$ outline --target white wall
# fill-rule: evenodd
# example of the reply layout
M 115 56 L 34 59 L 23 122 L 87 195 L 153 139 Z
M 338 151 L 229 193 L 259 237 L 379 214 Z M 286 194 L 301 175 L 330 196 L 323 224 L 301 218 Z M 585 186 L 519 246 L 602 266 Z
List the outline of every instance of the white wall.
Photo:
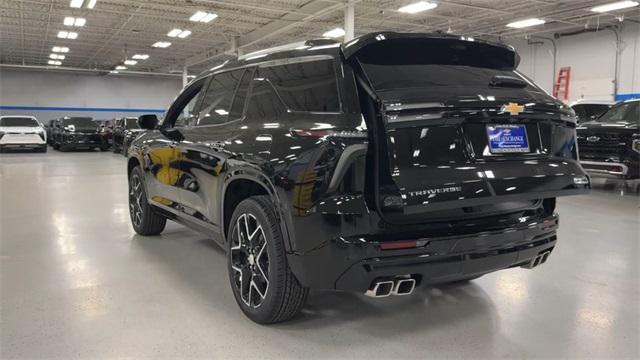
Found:
M 549 40 L 541 44 L 527 44 L 526 40 L 510 42 L 521 55 L 520 71 L 534 80 L 551 94 L 558 70 L 566 65 L 571 67 L 571 79 L 569 89 L 569 101 L 581 98 L 614 100 L 614 93 L 613 81 L 615 77 L 615 34 L 610 30 L 603 30 L 598 32 L 563 37 L 556 39 L 557 53 L 557 65 L 555 75 L 553 71 L 553 48 Z M 619 60 L 618 95 L 633 94 L 640 94 L 640 25 L 625 21 L 621 32 L 622 48 Z M 545 36 L 553 39 L 553 33 Z M 542 40 L 534 38 L 530 40 L 537 42 Z
M 156 113 L 165 110 L 182 88 L 181 78 L 138 76 L 124 76 L 44 71 L 22 70 L 2 68 L 0 72 L 0 115 L 19 114 L 32 115 L 43 121 L 64 116 L 89 116 L 95 119 L 107 119 L 125 116 L 136 116 L 154 109 Z M 32 108 L 8 110 L 9 106 Z M 60 107 L 65 109 L 46 109 Z

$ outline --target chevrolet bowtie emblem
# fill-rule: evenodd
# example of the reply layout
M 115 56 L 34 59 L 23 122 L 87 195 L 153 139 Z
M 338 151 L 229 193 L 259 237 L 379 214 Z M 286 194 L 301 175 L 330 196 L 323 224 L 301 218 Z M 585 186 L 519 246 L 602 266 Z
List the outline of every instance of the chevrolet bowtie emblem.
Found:
M 513 103 L 506 104 L 502 106 L 501 111 L 502 112 L 507 112 L 511 114 L 512 115 L 517 115 L 522 112 L 524 111 L 524 106 L 511 102 Z

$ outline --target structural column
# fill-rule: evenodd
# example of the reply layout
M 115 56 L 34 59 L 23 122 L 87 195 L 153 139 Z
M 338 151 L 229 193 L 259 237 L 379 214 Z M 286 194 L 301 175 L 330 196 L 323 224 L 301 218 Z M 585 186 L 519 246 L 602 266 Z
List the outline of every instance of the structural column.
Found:
M 182 76 L 182 80 L 183 88 L 188 84 L 188 67 L 186 64 L 183 68 Z
M 344 31 L 345 29 L 344 41 L 347 42 L 353 39 L 355 35 L 355 19 L 354 0 L 347 0 L 347 6 L 345 7 L 344 14 L 345 15 L 344 19 Z

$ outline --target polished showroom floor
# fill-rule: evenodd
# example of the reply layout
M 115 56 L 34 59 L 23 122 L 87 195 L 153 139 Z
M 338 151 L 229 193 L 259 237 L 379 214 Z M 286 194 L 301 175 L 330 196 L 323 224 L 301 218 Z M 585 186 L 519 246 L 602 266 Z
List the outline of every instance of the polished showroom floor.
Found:
M 514 269 L 495 273 L 464 285 L 419 289 L 414 296 L 373 300 L 359 294 L 313 291 L 302 316 L 289 323 L 262 327 L 247 320 L 235 305 L 228 283 L 223 252 L 202 235 L 172 223 L 161 237 L 137 237 L 129 225 L 124 157 L 108 153 L 61 153 L 50 150 L 47 154 L 0 154 L 0 358 L 138 358 L 142 357 L 201 358 L 387 358 L 468 357 L 475 358 L 574 357 L 639 358 L 639 197 L 599 186 L 591 195 L 560 199 L 561 227 L 558 246 L 546 264 L 534 270 Z

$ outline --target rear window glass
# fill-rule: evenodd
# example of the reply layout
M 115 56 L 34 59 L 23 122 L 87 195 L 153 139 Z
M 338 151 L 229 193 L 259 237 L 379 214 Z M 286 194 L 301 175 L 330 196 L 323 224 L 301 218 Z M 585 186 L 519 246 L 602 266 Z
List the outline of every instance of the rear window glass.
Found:
M 608 110 L 612 106 L 604 104 L 579 104 L 572 107 L 575 112 L 577 116 L 580 120 L 589 120 L 593 118 L 595 119 L 599 117 Z
M 603 122 L 615 123 L 616 122 L 640 122 L 640 101 L 633 101 L 635 102 L 619 103 L 613 107 L 600 118 L 599 117 L 598 121 Z
M 275 89 L 278 95 L 289 109 L 293 111 L 314 112 L 340 112 L 340 105 L 334 61 L 330 59 L 317 61 L 303 62 L 259 68 L 255 77 L 267 79 Z
M 514 71 L 507 71 L 485 68 L 455 65 L 442 65 L 424 64 L 412 65 L 408 64 L 390 65 L 362 64 L 375 90 L 388 90 L 410 88 L 447 87 L 455 86 L 462 87 L 476 87 L 488 88 L 491 83 L 494 76 L 506 76 L 513 77 L 527 81 Z M 532 88 L 528 83 L 527 87 Z
M 86 127 L 92 126 L 93 127 L 97 126 L 97 125 L 93 120 L 92 118 L 88 117 L 75 117 L 73 118 L 66 118 L 62 120 L 63 125 L 85 126 Z
M 18 117 L 6 117 L 1 119 L 0 120 L 0 126 L 7 127 L 32 127 L 39 126 L 38 122 L 32 118 Z
M 125 121 L 126 125 L 126 129 L 139 129 L 138 123 L 136 118 L 126 118 Z

